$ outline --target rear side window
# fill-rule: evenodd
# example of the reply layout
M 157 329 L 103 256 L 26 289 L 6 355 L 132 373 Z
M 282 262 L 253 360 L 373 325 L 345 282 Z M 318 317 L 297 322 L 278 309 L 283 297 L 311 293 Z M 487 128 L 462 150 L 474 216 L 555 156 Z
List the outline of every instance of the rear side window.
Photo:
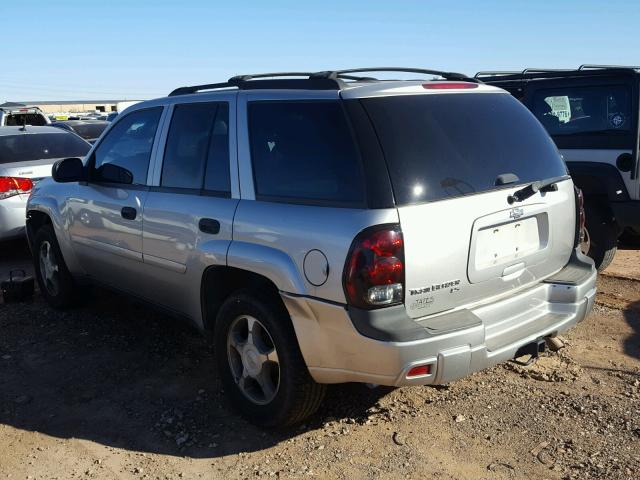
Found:
M 222 193 L 230 193 L 229 162 L 229 142 L 228 138 L 229 116 L 228 103 L 194 103 L 175 106 L 167 139 L 164 156 L 161 185 L 165 187 L 195 189 L 202 189 Z
M 60 133 L 55 133 L 41 133 L 35 134 L 25 133 L 14 135 L 0 135 L 0 164 L 46 159 L 54 159 L 72 157 L 85 157 L 91 146 L 86 142 L 73 133 L 64 132 Z
M 571 86 L 549 89 L 537 90 L 534 96 L 532 111 L 545 127 L 552 136 L 586 134 L 627 133 L 631 128 L 632 121 L 631 106 L 631 93 L 629 87 L 622 85 L 603 85 L 599 86 Z
M 412 95 L 361 99 L 373 122 L 379 137 L 387 163 L 397 205 L 409 204 L 433 201 L 483 192 L 502 187 L 496 181 L 498 176 L 510 173 L 518 176 L 518 184 L 567 175 L 566 168 L 553 142 L 542 127 L 525 107 L 510 95 L 500 93 Z
M 251 102 L 248 107 L 250 141 L 256 194 L 259 199 L 305 203 L 324 202 L 344 206 L 358 206 L 364 203 L 364 181 L 358 152 L 342 106 L 339 101 L 298 101 L 270 102 Z
M 146 184 L 148 170 L 153 143 L 163 107 L 156 107 L 133 112 L 127 115 L 114 125 L 102 140 L 94 152 L 93 156 L 95 160 L 92 174 L 95 180 L 100 181 L 120 183 L 130 183 L 140 185 Z M 127 171 L 132 175 L 122 175 L 120 171 L 115 171 L 106 165 L 116 166 Z

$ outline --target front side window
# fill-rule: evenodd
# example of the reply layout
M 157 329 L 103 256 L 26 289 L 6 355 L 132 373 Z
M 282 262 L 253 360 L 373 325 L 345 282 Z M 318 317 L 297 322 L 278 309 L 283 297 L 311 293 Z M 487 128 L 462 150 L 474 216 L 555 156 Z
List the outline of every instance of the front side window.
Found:
M 336 101 L 288 101 L 276 102 L 266 101 L 262 102 L 251 102 L 248 107 L 250 144 L 256 193 L 257 197 L 269 200 L 336 203 L 342 205 L 357 205 L 364 202 L 364 182 L 359 155 L 341 104 Z
M 533 113 L 552 136 L 578 135 L 585 134 L 628 133 L 631 128 L 632 121 L 630 88 L 623 85 L 601 85 L 597 86 L 572 86 L 538 90 L 535 94 L 533 101 Z
M 115 124 L 95 150 L 93 156 L 95 160 L 92 172 L 92 180 L 99 181 L 144 185 L 146 182 L 152 147 L 162 110 L 161 106 L 132 112 Z
M 197 189 L 203 189 L 223 193 L 230 192 L 229 165 L 229 143 L 228 139 L 229 113 L 228 103 L 194 103 L 175 106 L 165 148 L 161 182 L 162 187 Z

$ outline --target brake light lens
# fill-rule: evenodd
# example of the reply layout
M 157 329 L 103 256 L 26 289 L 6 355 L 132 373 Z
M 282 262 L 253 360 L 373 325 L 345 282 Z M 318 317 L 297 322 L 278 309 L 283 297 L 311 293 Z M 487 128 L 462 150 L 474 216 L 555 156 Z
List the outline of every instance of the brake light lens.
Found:
M 0 179 L 0 199 L 4 199 L 20 194 L 24 193 L 28 193 L 32 190 L 33 186 L 32 182 L 29 178 L 13 177 L 6 177 L 2 176 Z
M 387 225 L 362 231 L 354 240 L 345 266 L 344 277 L 344 286 L 347 299 L 350 305 L 368 309 L 402 303 L 404 299 L 404 244 L 402 234 L 398 225 Z
M 466 82 L 435 82 L 431 83 L 426 83 L 421 86 L 426 89 L 446 90 L 453 89 L 473 89 L 478 87 L 478 83 Z

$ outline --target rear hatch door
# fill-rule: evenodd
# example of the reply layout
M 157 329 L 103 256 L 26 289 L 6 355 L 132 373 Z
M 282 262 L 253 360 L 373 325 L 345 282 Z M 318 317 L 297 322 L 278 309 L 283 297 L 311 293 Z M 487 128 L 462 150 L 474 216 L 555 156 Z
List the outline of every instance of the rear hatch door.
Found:
M 409 315 L 415 318 L 494 299 L 537 282 L 561 269 L 568 261 L 573 247 L 575 228 L 575 209 L 573 185 L 555 145 L 540 124 L 526 108 L 508 94 L 497 90 L 490 92 L 475 93 L 448 93 L 390 96 L 361 99 L 375 127 L 386 158 L 405 242 L 405 305 Z M 549 191 L 539 192 L 521 201 L 509 203 L 509 196 L 533 183 L 551 178 L 557 180 Z

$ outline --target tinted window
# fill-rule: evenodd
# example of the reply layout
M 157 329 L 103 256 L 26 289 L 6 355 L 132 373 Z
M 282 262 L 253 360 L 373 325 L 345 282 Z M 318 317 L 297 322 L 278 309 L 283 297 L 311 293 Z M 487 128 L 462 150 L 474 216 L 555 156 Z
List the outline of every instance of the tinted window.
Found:
M 0 164 L 4 163 L 19 162 L 43 159 L 52 159 L 72 157 L 84 157 L 90 149 L 90 145 L 86 142 L 78 137 L 74 134 L 63 132 L 57 133 L 51 133 L 35 134 L 25 133 L 14 135 L 0 135 Z
M 534 95 L 532 111 L 551 135 L 564 135 L 627 132 L 631 129 L 632 122 L 630 90 L 627 86 L 586 86 L 572 87 L 565 87 L 539 90 Z
M 364 199 L 363 178 L 358 154 L 341 105 L 333 100 L 312 102 L 254 102 L 249 104 L 249 128 L 256 194 L 266 197 L 307 201 L 326 201 L 344 204 L 361 204 Z
M 161 185 L 166 187 L 202 189 L 224 192 L 230 191 L 229 169 L 228 122 L 228 103 L 195 103 L 175 106 L 165 149 Z
M 483 93 L 383 97 L 362 100 L 377 130 L 387 162 L 397 204 L 418 203 L 477 193 L 497 188 L 495 184 L 499 175 L 510 173 L 517 175 L 522 183 L 566 175 L 566 169 L 552 140 L 527 109 L 510 95 Z
M 110 168 L 105 170 L 104 166 L 108 164 L 124 168 L 132 174 L 134 184 L 145 184 L 153 142 L 162 111 L 162 107 L 158 107 L 130 113 L 117 122 L 104 138 L 94 152 L 95 162 L 93 175 L 95 180 L 116 181 L 112 176 L 107 177 L 103 172 L 107 171 L 112 172 Z

